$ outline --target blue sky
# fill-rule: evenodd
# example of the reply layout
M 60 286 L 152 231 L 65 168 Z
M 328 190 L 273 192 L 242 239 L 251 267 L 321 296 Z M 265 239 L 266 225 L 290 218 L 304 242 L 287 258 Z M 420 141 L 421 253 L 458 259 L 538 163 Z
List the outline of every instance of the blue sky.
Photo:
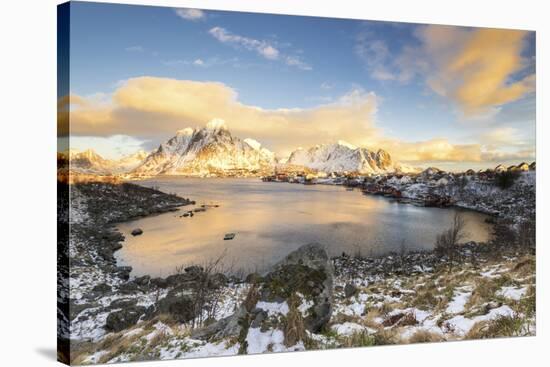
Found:
M 350 140 L 354 144 L 387 149 L 401 160 L 421 165 L 460 166 L 466 161 L 475 166 L 490 166 L 499 161 L 533 160 L 535 120 L 534 101 L 535 60 L 534 33 L 352 20 L 137 6 L 75 2 L 71 6 L 71 95 L 75 96 L 71 122 L 73 147 L 80 149 L 91 148 L 108 157 L 115 158 L 138 148 L 151 149 L 180 128 L 205 125 L 209 118 L 225 119 L 231 131 L 244 138 L 253 137 L 280 155 L 288 154 L 298 143 L 305 146 L 337 139 Z M 190 89 L 193 97 L 209 99 L 213 92 L 220 96 L 209 111 L 197 110 L 200 101 L 188 106 Z M 296 140 L 284 141 L 281 124 L 288 130 L 296 128 Z M 170 95 L 171 104 L 160 104 L 158 97 Z M 239 114 L 247 117 L 240 121 Z

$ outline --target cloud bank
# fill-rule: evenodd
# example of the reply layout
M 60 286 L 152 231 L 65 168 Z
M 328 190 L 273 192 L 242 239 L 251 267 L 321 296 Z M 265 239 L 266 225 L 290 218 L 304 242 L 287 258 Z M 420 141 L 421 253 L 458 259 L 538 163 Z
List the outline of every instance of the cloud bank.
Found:
M 108 100 L 73 95 L 59 102 L 70 105 L 71 135 L 108 137 L 123 134 L 149 140 L 158 141 L 172 135 L 178 130 L 187 127 L 204 127 L 209 120 L 223 119 L 234 134 L 242 138 L 254 138 L 283 157 L 298 147 L 304 147 L 344 140 L 358 146 L 387 149 L 397 160 L 412 162 L 461 162 L 466 161 L 479 162 L 487 159 L 505 158 L 505 153 L 500 148 L 514 138 L 513 131 L 495 132 L 494 136 L 485 138 L 495 144 L 488 147 L 481 144 L 453 144 L 444 138 L 436 138 L 426 141 L 408 142 L 385 136 L 376 123 L 376 116 L 380 101 L 374 93 L 355 88 L 333 102 L 306 109 L 265 109 L 240 103 L 236 91 L 224 84 L 215 82 L 202 82 L 151 77 L 137 77 L 123 82 Z M 525 149 L 522 156 L 528 156 Z
M 466 118 L 475 118 L 494 114 L 500 106 L 517 100 L 535 91 L 535 75 L 533 61 L 521 55 L 527 44 L 526 39 L 530 32 L 517 30 L 495 29 L 482 28 L 478 29 L 450 26 L 428 25 L 415 28 L 412 35 L 417 41 L 417 45 L 407 45 L 392 53 L 385 42 L 377 38 L 376 33 L 365 31 L 359 33 L 356 41 L 355 52 L 364 62 L 372 78 L 384 81 L 395 81 L 406 83 L 417 77 L 421 78 L 431 91 L 452 101 Z

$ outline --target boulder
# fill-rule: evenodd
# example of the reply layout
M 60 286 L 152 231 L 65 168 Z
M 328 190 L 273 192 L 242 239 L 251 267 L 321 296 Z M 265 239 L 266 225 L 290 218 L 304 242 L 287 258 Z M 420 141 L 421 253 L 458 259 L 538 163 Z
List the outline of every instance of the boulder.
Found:
M 108 316 L 106 320 L 106 324 L 105 328 L 109 331 L 118 332 L 136 324 L 139 320 L 141 316 L 145 314 L 146 308 L 141 306 L 130 306 L 118 311 L 111 312 Z
M 130 266 L 119 266 L 114 269 L 114 273 L 124 280 L 128 280 L 130 276 L 131 270 L 132 272 L 132 267 Z
M 201 339 L 205 340 L 210 339 L 218 340 L 223 338 L 236 337 L 242 334 L 242 331 L 248 318 L 248 312 L 244 306 L 240 306 L 235 313 L 203 328 L 193 330 L 191 334 L 192 338 Z
M 149 285 L 150 281 L 151 281 L 151 277 L 147 275 L 140 277 L 134 279 L 134 282 L 139 286 L 145 286 Z
M 333 288 L 333 269 L 331 261 L 324 247 L 316 242 L 303 246 L 291 253 L 284 259 L 274 266 L 274 270 L 265 276 L 265 281 L 260 291 L 261 299 L 272 302 L 287 301 L 293 295 L 298 293 L 314 304 L 305 311 L 304 323 L 307 330 L 317 333 L 329 322 L 332 312 Z
M 188 322 L 197 316 L 198 310 L 195 309 L 195 300 L 191 291 L 184 289 L 178 288 L 170 291 L 165 298 L 161 299 L 157 304 L 157 312 L 161 314 L 168 314 L 175 320 L 179 322 Z
M 136 236 L 141 235 L 143 232 L 144 231 L 140 228 L 136 228 L 131 231 L 131 235 Z
M 354 284 L 350 283 L 349 283 L 345 285 L 344 290 L 344 294 L 346 298 L 349 298 L 353 296 L 357 293 L 358 289 L 357 288 Z
M 115 309 L 125 309 L 130 308 L 136 306 L 137 302 L 137 298 L 121 298 L 111 302 L 108 308 L 112 310 Z
M 139 289 L 138 285 L 134 282 L 136 281 L 129 281 L 120 285 L 118 289 L 120 293 L 125 294 L 132 294 L 136 293 Z
M 105 283 L 100 283 L 98 284 L 92 288 L 92 292 L 103 295 L 112 291 L 112 287 L 109 285 Z
M 166 280 L 166 279 L 158 277 L 159 278 L 154 278 L 150 280 L 150 284 L 156 287 L 160 288 L 164 288 L 168 287 L 168 283 Z
M 301 325 L 302 330 L 306 329 L 317 334 L 329 322 L 332 311 L 332 301 L 333 267 L 328 255 L 320 244 L 308 244 L 291 253 L 283 260 L 274 266 L 271 272 L 262 277 L 252 275 L 246 278 L 253 284 L 246 299 L 233 315 L 218 321 L 204 328 L 193 331 L 192 337 L 200 339 L 215 340 L 228 337 L 236 337 L 240 340 L 246 337 L 249 328 L 259 328 L 263 330 L 276 329 L 283 330 L 286 339 L 286 330 L 295 329 L 289 327 L 290 317 Z M 281 310 L 279 315 L 269 315 L 268 310 L 260 308 L 267 303 L 278 303 Z M 295 344 L 297 338 L 291 338 L 291 344 Z M 307 307 L 297 307 L 306 303 Z

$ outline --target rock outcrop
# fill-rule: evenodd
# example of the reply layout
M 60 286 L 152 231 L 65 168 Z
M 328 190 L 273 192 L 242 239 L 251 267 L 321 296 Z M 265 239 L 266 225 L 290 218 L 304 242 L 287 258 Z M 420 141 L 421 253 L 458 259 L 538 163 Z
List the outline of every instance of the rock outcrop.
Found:
M 255 276 L 254 280 L 258 283 L 253 283 L 245 300 L 234 314 L 207 327 L 193 332 L 193 337 L 201 339 L 217 340 L 234 336 L 240 340 L 242 349 L 247 347 L 247 336 L 251 333 L 258 333 L 276 330 L 283 333 L 285 345 L 290 347 L 304 341 L 306 335 L 305 330 L 316 333 L 321 331 L 330 319 L 332 313 L 333 289 L 333 269 L 332 264 L 326 251 L 320 244 L 312 243 L 301 247 L 288 255 L 285 259 L 273 266 L 272 270 L 263 276 Z

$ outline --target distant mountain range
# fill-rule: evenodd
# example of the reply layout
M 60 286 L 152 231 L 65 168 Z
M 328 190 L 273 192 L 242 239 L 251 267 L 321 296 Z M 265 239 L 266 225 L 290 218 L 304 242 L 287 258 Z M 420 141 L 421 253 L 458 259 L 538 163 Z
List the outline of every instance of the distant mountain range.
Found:
M 71 171 L 80 173 L 100 175 L 123 175 L 129 177 L 147 177 L 159 175 L 176 175 L 206 177 L 211 176 L 258 176 L 271 174 L 275 171 L 300 170 L 320 171 L 328 174 L 345 172 L 365 174 L 406 173 L 417 173 L 421 170 L 394 161 L 388 152 L 381 149 L 375 151 L 355 146 L 343 141 L 330 144 L 317 145 L 306 149 L 300 148 L 294 151 L 285 159 L 277 160 L 274 153 L 264 147 L 254 139 L 241 139 L 232 135 L 223 121 L 215 119 L 211 121 L 203 128 L 186 128 L 181 130 L 150 153 L 139 151 L 129 156 L 116 160 L 105 159 L 91 149 L 82 152 L 72 150 L 61 154 L 69 158 Z M 504 166 L 498 165 L 496 171 L 505 170 Z M 438 168 L 430 168 L 424 171 L 436 172 Z
M 343 141 L 338 141 L 337 143 L 324 145 L 318 145 L 308 149 L 299 149 L 294 151 L 289 157 L 286 163 L 295 166 L 303 166 L 315 170 L 329 173 L 336 172 L 355 172 L 363 174 L 372 174 L 401 172 L 405 173 L 418 171 L 411 167 L 403 165 L 393 161 L 389 153 L 381 149 L 375 151 L 371 151 L 366 148 L 360 148 Z
M 141 150 L 117 160 L 110 160 L 104 158 L 91 149 L 83 151 L 79 151 L 72 149 L 67 152 L 61 154 L 68 156 L 70 164 L 70 169 L 76 171 L 83 173 L 100 175 L 121 174 L 127 173 L 133 170 L 142 163 L 147 156 L 145 151 Z

